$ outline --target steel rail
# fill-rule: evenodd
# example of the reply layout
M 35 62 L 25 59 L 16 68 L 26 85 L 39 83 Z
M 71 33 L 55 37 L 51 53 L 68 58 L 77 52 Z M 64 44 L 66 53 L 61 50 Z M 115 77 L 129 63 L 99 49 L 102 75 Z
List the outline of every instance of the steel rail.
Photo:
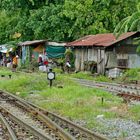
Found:
M 63 129 L 55 123 L 45 115 L 41 112 L 37 110 L 29 104 L 24 100 L 8 92 L 0 90 L 0 94 L 6 94 L 5 97 L 6 98 L 10 98 L 6 100 L 8 101 L 9 100 L 14 101 L 13 103 L 15 104 L 16 103 L 20 106 L 24 108 L 34 116 L 38 118 L 42 121 L 57 134 L 63 138 L 63 140 L 75 140 L 75 138 L 65 131 L 63 130 L 65 129 Z
M 10 139 L 14 140 L 18 140 L 14 132 L 4 117 L 3 116 L 1 112 L 0 114 L 0 118 L 2 122 L 5 126 L 8 131 L 10 138 Z
M 128 99 L 132 99 L 135 100 L 140 101 L 140 96 L 136 95 L 129 94 L 123 93 L 119 93 L 118 96 Z
M 58 125 L 59 125 L 59 126 L 63 131 L 63 132 L 67 133 L 65 132 L 67 131 L 71 137 L 71 139 L 83 139 L 81 138 L 88 140 L 106 140 L 108 139 L 103 136 L 97 133 L 91 131 L 78 125 L 77 125 L 74 123 L 68 120 L 53 113 L 45 110 L 41 108 L 37 107 L 37 106 L 14 95 L 8 92 L 2 91 L 0 91 L 0 93 L 2 92 L 6 93 L 5 97 L 6 96 L 10 98 L 12 99 L 10 100 L 14 100 L 20 103 L 17 104 L 20 104 L 22 107 L 23 105 L 24 104 L 26 108 L 29 108 L 37 111 L 33 112 L 35 111 L 31 111 L 37 115 L 38 115 L 38 112 L 42 113 L 45 117 L 49 118 L 52 122 Z
M 91 131 L 78 125 L 77 125 L 74 123 L 64 118 L 57 115 L 42 108 L 41 108 L 34 104 L 27 101 L 27 103 L 28 103 L 32 106 L 40 111 L 54 121 L 63 128 L 64 126 L 64 128 L 66 127 L 68 129 L 67 127 L 69 127 L 69 129 L 75 131 L 75 133 L 79 133 L 79 139 L 80 138 L 84 137 L 82 138 L 87 138 L 87 140 L 109 140 L 102 135 Z M 82 136 L 80 137 L 80 134 Z
M 46 135 L 41 132 L 40 132 L 31 126 L 21 120 L 14 115 L 6 109 L 4 108 L 0 105 L 0 111 L 4 113 L 6 114 L 4 115 L 6 115 L 16 122 L 23 126 L 33 133 L 35 135 L 41 139 L 42 140 L 52 140 L 52 138 L 50 138 L 50 137 Z M 15 139 L 13 138 L 13 140 L 17 140 Z
M 95 84 L 103 85 L 106 86 L 104 85 L 108 86 L 111 85 L 109 86 L 114 86 L 128 88 L 133 89 L 140 90 L 140 86 L 135 84 L 136 85 L 132 84 L 127 84 L 119 83 L 115 83 L 111 82 L 113 83 L 107 82 L 100 82 L 89 80 L 83 79 L 71 78 L 72 80 L 85 82 L 89 82 Z
M 119 84 L 115 83 L 101 82 L 97 82 L 89 80 L 77 79 L 74 78 L 74 80 L 78 82 L 80 84 L 84 86 L 91 87 L 99 88 L 106 91 L 110 92 L 114 94 L 122 97 L 126 99 L 130 99 L 140 101 L 140 87 L 128 85 Z

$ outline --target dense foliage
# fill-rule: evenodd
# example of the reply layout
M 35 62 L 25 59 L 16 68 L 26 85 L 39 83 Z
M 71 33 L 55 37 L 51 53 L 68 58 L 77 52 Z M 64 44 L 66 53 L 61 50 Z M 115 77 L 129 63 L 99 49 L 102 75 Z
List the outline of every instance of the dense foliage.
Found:
M 138 3 L 137 7 L 137 11 L 136 11 L 129 16 L 121 20 L 116 27 L 114 31 L 115 34 L 119 36 L 121 34 L 124 32 L 133 31 L 139 31 L 140 29 L 140 3 Z
M 11 41 L 20 41 L 38 39 L 45 39 L 57 41 L 70 41 L 78 38 L 84 35 L 109 32 L 113 32 L 114 29 L 120 20 L 130 15 L 136 10 L 137 0 L 97 0 L 38 0 L 2 0 L 0 3 L 0 44 L 2 44 Z

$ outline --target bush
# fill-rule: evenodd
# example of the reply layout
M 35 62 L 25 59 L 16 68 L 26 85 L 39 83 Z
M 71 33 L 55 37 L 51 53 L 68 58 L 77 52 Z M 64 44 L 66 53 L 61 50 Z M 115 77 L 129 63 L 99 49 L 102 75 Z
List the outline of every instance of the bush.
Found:
M 127 81 L 130 82 L 132 80 L 139 80 L 140 78 L 140 69 L 136 68 L 134 69 L 127 70 L 123 75 L 122 78 L 123 81 Z
M 111 82 L 111 78 L 110 80 L 108 77 L 101 75 L 97 76 L 95 79 L 95 81 L 104 82 Z
M 138 71 L 140 70 L 137 69 L 131 69 L 125 72 L 125 76 L 131 78 L 137 78 L 139 75 Z

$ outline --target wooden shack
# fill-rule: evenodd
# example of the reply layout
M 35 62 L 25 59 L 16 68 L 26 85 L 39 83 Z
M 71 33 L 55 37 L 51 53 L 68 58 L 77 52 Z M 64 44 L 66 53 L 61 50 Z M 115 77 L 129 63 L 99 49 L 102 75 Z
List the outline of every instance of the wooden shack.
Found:
M 93 68 L 95 68 L 97 73 L 102 74 L 104 74 L 106 70 L 113 68 L 122 68 L 120 69 L 129 68 L 133 68 L 140 67 L 140 57 L 136 50 L 138 46 L 139 45 L 134 44 L 133 42 L 134 38 L 136 38 L 140 36 L 140 33 L 138 32 L 130 32 L 122 34 L 117 40 L 113 33 L 100 34 L 94 35 L 89 35 L 81 38 L 75 41 L 67 43 L 66 46 L 67 48 L 71 48 L 74 52 L 75 56 L 75 67 L 76 71 L 80 71 L 87 70 L 86 67 L 86 62 L 91 62 Z
M 28 41 L 22 42 L 18 44 L 19 50 L 19 56 L 21 59 L 21 63 L 24 64 L 27 62 L 25 61 L 31 62 L 33 58 L 37 60 L 40 53 L 41 54 L 45 55 L 45 45 L 47 41 L 48 40 L 35 40 L 33 41 Z

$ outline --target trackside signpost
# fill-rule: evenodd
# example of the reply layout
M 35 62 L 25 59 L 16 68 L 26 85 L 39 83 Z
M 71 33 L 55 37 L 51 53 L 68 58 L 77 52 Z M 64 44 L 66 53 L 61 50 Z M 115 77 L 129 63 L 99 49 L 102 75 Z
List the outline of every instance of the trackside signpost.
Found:
M 52 82 L 55 78 L 55 73 L 54 71 L 53 73 L 51 68 L 47 74 L 47 79 L 49 80 L 49 84 L 51 88 L 52 86 Z

